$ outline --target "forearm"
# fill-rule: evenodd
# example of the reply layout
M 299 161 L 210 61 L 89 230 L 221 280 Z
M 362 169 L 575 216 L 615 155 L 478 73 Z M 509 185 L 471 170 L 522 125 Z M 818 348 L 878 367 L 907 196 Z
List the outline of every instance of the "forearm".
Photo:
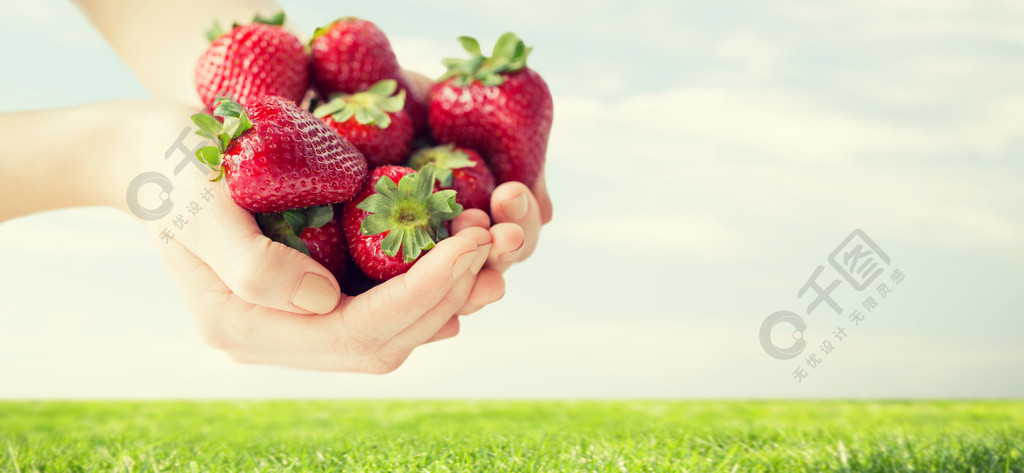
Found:
M 226 30 L 235 22 L 248 23 L 256 13 L 269 16 L 282 10 L 273 0 L 242 1 L 234 0 L 202 1 L 198 0 L 162 1 L 110 0 L 75 0 L 77 4 L 124 62 L 155 98 L 172 100 L 188 104 L 198 103 L 193 78 L 195 63 L 208 44 L 204 34 L 216 19 Z
M 4 203 L 0 210 L 0 222 L 28 214 L 67 207 L 98 205 L 126 208 L 126 188 L 133 177 L 146 170 L 160 170 L 167 166 L 163 161 L 164 153 L 188 122 L 191 108 L 148 101 L 114 101 L 57 109 L 4 113 L 0 114 L 0 139 L 5 145 L 0 154 L 0 200 Z

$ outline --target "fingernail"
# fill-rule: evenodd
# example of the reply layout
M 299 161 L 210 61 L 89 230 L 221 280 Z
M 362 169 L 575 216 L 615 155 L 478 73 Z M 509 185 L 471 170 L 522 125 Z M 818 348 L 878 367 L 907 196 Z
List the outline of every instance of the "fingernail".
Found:
M 502 204 L 502 208 L 507 217 L 511 220 L 519 220 L 526 216 L 528 209 L 528 199 L 525 193 L 520 193 L 519 196 Z
M 457 258 L 453 266 L 452 273 L 452 280 L 454 281 L 465 273 L 469 269 L 471 264 L 475 261 L 478 252 L 474 248 L 474 250 L 464 253 Z
M 473 261 L 470 267 L 470 271 L 475 275 L 479 274 L 483 266 L 486 262 L 489 255 L 492 244 L 490 243 L 479 246 L 476 257 Z
M 319 314 L 324 314 L 333 310 L 337 305 L 340 298 L 340 294 L 331 282 L 326 278 L 320 275 L 313 273 L 304 273 L 301 278 L 299 284 L 294 293 L 291 301 L 292 305 L 300 309 Z
M 516 250 L 513 250 L 499 256 L 499 261 L 504 262 L 509 262 L 513 260 L 518 257 L 522 250 L 525 245 L 525 239 Z

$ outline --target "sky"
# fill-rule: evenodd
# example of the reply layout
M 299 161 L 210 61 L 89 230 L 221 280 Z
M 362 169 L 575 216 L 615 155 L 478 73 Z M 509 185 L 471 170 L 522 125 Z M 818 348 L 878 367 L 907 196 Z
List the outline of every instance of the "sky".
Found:
M 456 36 L 475 35 L 487 49 L 502 32 L 514 31 L 535 49 L 528 60 L 550 85 L 556 109 L 546 168 L 556 213 L 531 260 L 508 271 L 506 298 L 463 320 L 459 337 L 417 349 L 401 369 L 386 376 L 305 372 L 283 368 L 239 365 L 203 344 L 145 229 L 126 214 L 98 207 L 56 211 L 0 223 L 0 398 L 415 397 L 472 398 L 847 398 L 1022 397 L 1024 391 L 1024 185 L 1024 9 L 1019 2 L 879 0 L 861 2 L 461 1 L 395 4 L 282 1 L 292 21 L 307 31 L 346 14 L 370 19 L 387 32 L 403 67 L 440 75 L 440 58 L 461 55 Z M 73 6 L 60 0 L 12 3 L 1 20 L 0 113 L 149 95 Z M 868 288 L 859 291 L 829 261 L 830 254 L 856 230 L 890 258 Z M 793 311 L 805 321 L 805 350 L 788 361 L 770 357 L 760 342 L 762 322 L 776 311 Z M 808 313 L 815 290 L 798 293 L 820 265 L 819 285 L 841 281 L 831 295 L 842 314 L 823 303 Z M 769 337 L 782 348 L 792 342 L 791 326 L 781 325 Z

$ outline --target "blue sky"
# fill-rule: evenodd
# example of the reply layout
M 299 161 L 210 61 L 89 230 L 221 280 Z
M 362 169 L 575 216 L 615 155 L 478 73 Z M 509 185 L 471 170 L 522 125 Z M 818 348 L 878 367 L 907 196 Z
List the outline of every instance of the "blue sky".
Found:
M 387 376 L 307 373 L 270 367 L 240 366 L 203 346 L 144 229 L 130 218 L 108 209 L 80 209 L 33 216 L 0 225 L 0 368 L 0 397 L 892 397 L 1018 397 L 1023 395 L 1024 267 L 1024 61 L 1023 8 L 1013 2 L 871 1 L 853 4 L 761 3 L 448 1 L 419 4 L 389 5 L 283 1 L 294 23 L 307 30 L 340 16 L 353 14 L 375 21 L 389 34 L 403 66 L 438 75 L 440 57 L 461 55 L 454 37 L 469 33 L 487 44 L 512 29 L 535 48 L 529 62 L 548 80 L 556 102 L 547 169 L 557 213 L 532 261 L 511 270 L 506 299 L 465 320 L 459 338 L 419 349 L 399 371 Z M 149 96 L 72 6 L 48 0 L 14 5 L 0 21 L 0 44 L 21 44 L 1 51 L 7 72 L 0 79 L 0 112 Z M 760 322 L 774 310 L 802 310 L 811 300 L 796 291 L 854 228 L 863 228 L 908 276 L 860 325 L 822 310 L 807 316 L 808 355 L 840 325 L 849 333 L 814 369 L 799 358 L 782 362 L 766 355 L 757 341 Z M 833 293 L 848 311 L 868 297 L 845 283 Z M 800 384 L 791 375 L 797 367 L 809 374 Z M 828 268 L 821 281 L 839 277 Z

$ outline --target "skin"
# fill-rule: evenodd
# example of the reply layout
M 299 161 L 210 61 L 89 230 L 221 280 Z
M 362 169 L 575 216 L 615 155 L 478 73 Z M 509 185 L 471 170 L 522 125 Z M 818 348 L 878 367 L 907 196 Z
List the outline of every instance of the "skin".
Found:
M 181 292 L 205 341 L 240 363 L 274 364 L 306 369 L 384 373 L 397 369 L 418 345 L 455 336 L 459 330 L 459 315 L 466 315 L 500 299 L 505 293 L 504 271 L 528 257 L 536 248 L 541 226 L 551 220 L 551 202 L 542 177 L 532 190 L 517 182 L 501 184 L 493 194 L 491 206 L 494 222 L 481 210 L 466 211 L 452 223 L 453 236 L 439 243 L 408 272 L 356 297 L 346 295 L 328 271 L 307 256 L 263 237 L 252 216 L 231 201 L 223 185 L 212 185 L 198 169 L 188 166 L 179 173 L 171 172 L 179 158 L 164 160 L 165 153 L 199 107 L 192 80 L 193 63 L 206 46 L 202 34 L 212 16 L 225 25 L 250 19 L 254 11 L 273 13 L 281 9 L 270 2 L 223 1 L 135 2 L 124 0 L 85 0 L 78 5 L 157 100 L 153 101 L 118 101 L 52 110 L 0 114 L 0 138 L 8 144 L 0 158 L 0 196 L 6 204 L 0 211 L 0 221 L 52 209 L 88 205 L 112 206 L 127 210 L 125 192 L 130 181 L 141 172 L 158 171 L 171 178 L 176 206 L 193 198 L 203 206 L 171 240 L 160 239 L 160 231 L 173 227 L 172 216 L 146 223 L 170 275 Z M 319 299 L 330 298 L 332 309 L 315 314 L 291 304 L 304 274 L 318 275 L 330 282 L 319 291 Z M 430 79 L 411 73 L 417 94 L 424 94 Z M 55 188 L 34 185 L 35 177 L 43 175 L 65 185 Z M 25 139 L 62 129 L 62 139 Z M 208 202 L 197 198 L 209 188 Z M 185 144 L 193 147 L 197 139 L 192 136 Z

